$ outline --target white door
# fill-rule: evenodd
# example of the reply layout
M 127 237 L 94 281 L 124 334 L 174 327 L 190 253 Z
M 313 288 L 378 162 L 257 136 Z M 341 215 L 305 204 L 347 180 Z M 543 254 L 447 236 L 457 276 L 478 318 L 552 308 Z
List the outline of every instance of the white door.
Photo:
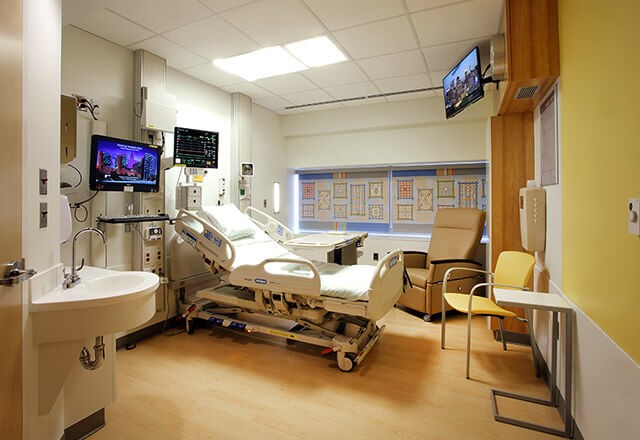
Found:
M 22 258 L 21 238 L 22 234 L 22 194 L 21 189 L 22 167 L 22 15 L 22 0 L 1 0 L 0 5 L 0 98 L 2 102 L 0 108 L 0 265 Z M 0 286 L 0 383 L 0 439 L 22 439 L 22 410 L 23 406 L 22 389 L 22 283 L 14 286 Z M 4 270 L 0 270 L 0 278 L 4 277 Z

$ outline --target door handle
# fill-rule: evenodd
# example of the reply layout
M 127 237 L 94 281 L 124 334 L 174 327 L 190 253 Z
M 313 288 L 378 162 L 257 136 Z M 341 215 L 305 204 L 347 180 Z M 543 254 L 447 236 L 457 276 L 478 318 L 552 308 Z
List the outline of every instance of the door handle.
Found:
M 2 278 L 0 278 L 0 286 L 14 286 L 32 277 L 37 272 L 32 269 L 24 269 L 25 263 L 24 259 L 23 259 L 9 263 L 1 264 L 0 267 L 0 273 L 2 273 Z

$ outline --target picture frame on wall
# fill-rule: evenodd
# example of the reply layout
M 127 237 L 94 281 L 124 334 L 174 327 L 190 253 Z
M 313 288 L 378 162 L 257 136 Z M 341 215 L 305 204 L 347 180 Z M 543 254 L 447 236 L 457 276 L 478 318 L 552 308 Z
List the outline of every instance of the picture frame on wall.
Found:
M 554 86 L 540 105 L 540 121 L 541 183 L 542 186 L 554 185 L 559 183 L 558 162 L 558 117 L 557 88 Z

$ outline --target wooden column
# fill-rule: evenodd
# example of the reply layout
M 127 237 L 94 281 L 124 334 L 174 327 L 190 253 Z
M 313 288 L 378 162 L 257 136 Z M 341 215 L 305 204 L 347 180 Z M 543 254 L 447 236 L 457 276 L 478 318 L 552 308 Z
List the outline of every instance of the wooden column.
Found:
M 494 269 L 499 254 L 504 250 L 513 250 L 526 251 L 521 247 L 519 212 L 519 188 L 526 186 L 527 180 L 533 180 L 535 171 L 534 152 L 533 112 L 528 112 L 496 116 L 491 119 L 491 205 L 490 228 L 491 258 L 491 268 Z M 514 319 L 504 320 L 505 330 L 518 333 L 527 333 L 526 325 Z M 498 328 L 497 320 L 492 319 L 492 329 Z M 519 316 L 524 316 L 523 312 L 518 310 Z

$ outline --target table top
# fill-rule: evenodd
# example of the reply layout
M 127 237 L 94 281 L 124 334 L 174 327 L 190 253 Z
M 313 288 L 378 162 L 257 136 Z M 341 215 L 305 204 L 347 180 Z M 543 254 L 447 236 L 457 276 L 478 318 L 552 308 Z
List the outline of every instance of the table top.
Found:
M 282 244 L 286 247 L 314 247 L 333 246 L 359 240 L 367 237 L 369 233 L 332 231 L 330 232 L 313 234 L 300 237 L 289 240 Z
M 571 305 L 566 302 L 563 298 L 556 294 L 542 292 L 522 291 L 498 288 L 494 288 L 493 292 L 497 304 L 503 306 L 509 306 L 563 312 L 568 312 L 572 310 Z

